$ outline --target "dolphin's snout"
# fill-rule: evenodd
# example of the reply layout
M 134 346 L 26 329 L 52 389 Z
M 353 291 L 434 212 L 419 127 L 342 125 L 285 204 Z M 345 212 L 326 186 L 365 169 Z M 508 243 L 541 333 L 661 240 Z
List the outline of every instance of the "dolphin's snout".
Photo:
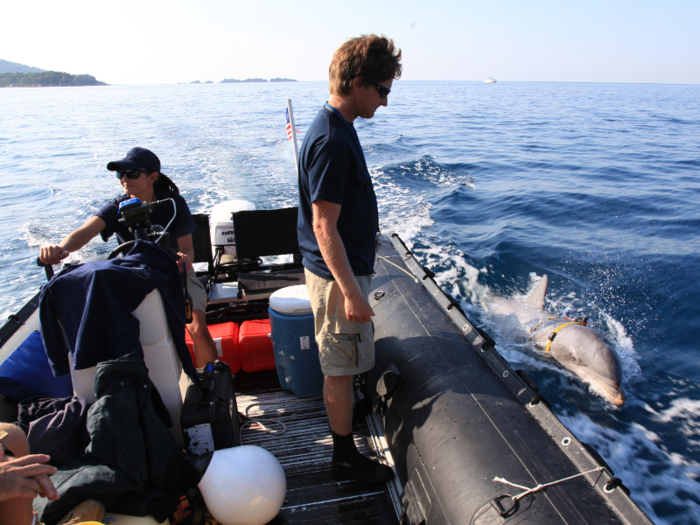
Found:
M 581 378 L 592 386 L 594 391 L 598 392 L 606 401 L 616 406 L 624 406 L 626 402 L 626 396 L 619 383 L 608 378 L 601 377 L 597 377 L 593 374 L 589 373 L 580 374 Z
M 626 402 L 626 396 L 622 390 L 621 390 L 615 394 L 611 394 L 610 398 L 608 399 L 610 403 L 616 406 L 624 406 Z

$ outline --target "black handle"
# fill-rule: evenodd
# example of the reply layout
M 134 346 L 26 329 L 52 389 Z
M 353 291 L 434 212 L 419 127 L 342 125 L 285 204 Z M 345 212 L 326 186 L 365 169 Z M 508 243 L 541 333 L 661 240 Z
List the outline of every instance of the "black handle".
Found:
M 43 267 L 45 271 L 47 279 L 47 281 L 52 279 L 51 278 L 53 277 L 54 273 L 52 265 L 46 264 L 42 262 L 38 257 L 37 259 L 37 264 L 39 267 Z

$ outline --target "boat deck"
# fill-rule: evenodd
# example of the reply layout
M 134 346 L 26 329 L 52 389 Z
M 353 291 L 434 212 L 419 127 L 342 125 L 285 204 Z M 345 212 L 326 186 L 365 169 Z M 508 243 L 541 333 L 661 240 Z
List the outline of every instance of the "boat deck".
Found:
M 287 430 L 280 435 L 264 432 L 258 422 L 246 425 L 241 434 L 241 444 L 261 446 L 269 451 L 279 460 L 285 471 L 287 480 L 287 495 L 280 513 L 269 525 L 301 524 L 399 524 L 397 514 L 391 495 L 399 493 L 394 485 L 367 485 L 331 472 L 332 440 L 322 398 L 299 399 L 293 394 L 280 389 L 275 370 L 266 373 L 238 374 L 234 380 L 238 410 L 252 419 L 257 420 L 273 432 L 282 428 L 273 421 L 283 423 Z M 363 454 L 374 457 L 383 456 L 382 447 L 367 421 L 354 422 L 355 444 Z

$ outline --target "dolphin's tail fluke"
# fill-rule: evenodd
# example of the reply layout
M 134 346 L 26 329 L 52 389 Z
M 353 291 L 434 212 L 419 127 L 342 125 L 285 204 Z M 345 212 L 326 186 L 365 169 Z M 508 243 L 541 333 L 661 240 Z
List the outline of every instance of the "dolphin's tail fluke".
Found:
M 545 273 L 535 290 L 523 301 L 527 304 L 540 310 L 544 309 L 545 296 L 547 291 L 548 283 L 548 277 Z

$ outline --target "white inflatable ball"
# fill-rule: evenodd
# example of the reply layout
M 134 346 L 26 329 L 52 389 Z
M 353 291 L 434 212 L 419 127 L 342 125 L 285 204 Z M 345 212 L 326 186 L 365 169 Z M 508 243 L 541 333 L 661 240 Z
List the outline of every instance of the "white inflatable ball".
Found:
M 276 458 L 269 452 L 261 447 L 245 445 L 215 451 L 208 467 L 198 486 L 208 509 L 216 520 L 222 525 L 265 525 L 277 515 L 283 503 L 286 492 L 286 480 L 284 470 Z

